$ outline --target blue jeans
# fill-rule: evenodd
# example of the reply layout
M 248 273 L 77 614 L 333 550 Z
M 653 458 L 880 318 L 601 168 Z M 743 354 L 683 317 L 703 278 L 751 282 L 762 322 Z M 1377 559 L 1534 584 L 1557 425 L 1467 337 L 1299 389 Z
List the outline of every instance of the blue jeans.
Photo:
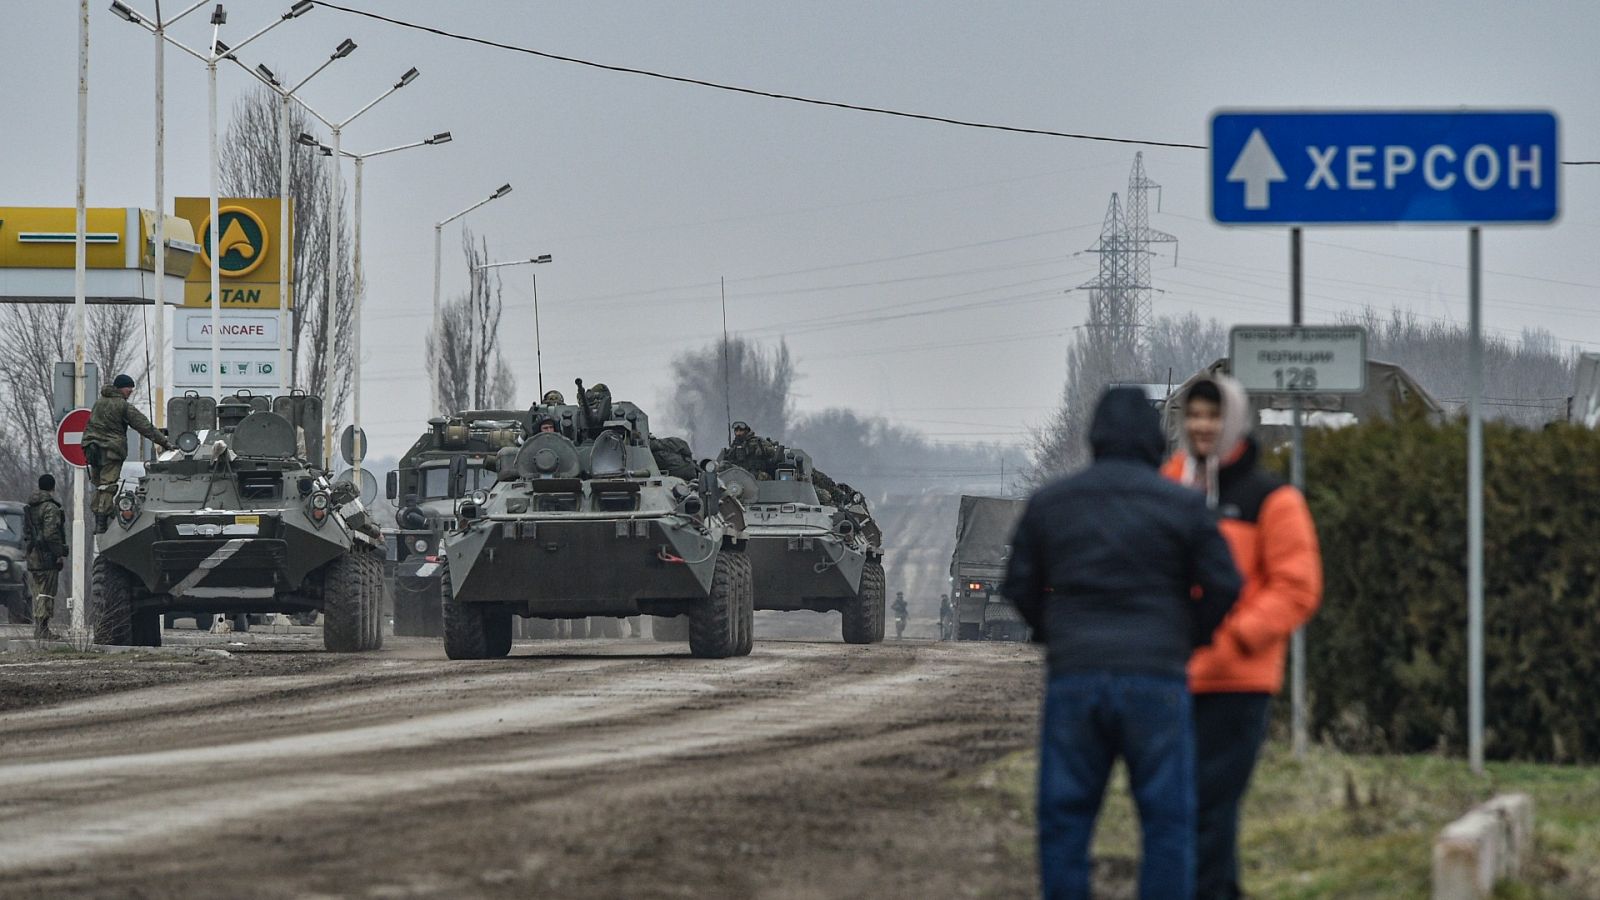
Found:
M 1192 900 L 1195 884 L 1195 838 L 1196 818 L 1194 737 L 1190 697 L 1185 677 L 1096 671 L 1073 671 L 1051 676 L 1047 686 L 1040 753 L 1038 806 L 1039 854 L 1043 894 L 1046 900 L 1090 900 L 1089 848 L 1113 761 L 1120 756 L 1125 760 L 1143 834 L 1138 896 L 1143 900 Z

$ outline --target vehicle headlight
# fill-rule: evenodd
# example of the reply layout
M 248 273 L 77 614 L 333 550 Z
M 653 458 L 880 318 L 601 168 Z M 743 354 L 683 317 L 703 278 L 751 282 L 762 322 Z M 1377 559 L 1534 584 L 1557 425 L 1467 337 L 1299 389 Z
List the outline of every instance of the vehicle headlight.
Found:
M 419 538 L 414 542 L 413 546 L 414 552 L 422 553 L 427 552 L 429 545 L 427 540 Z
M 10 561 L 4 559 L 0 559 L 0 573 L 9 572 L 11 567 Z
M 328 517 L 331 501 L 329 495 L 322 492 L 312 493 L 309 499 L 309 512 L 313 525 L 320 528 L 325 524 Z
M 114 505 L 119 523 L 125 528 L 129 528 L 138 516 L 138 504 L 137 499 L 133 494 L 125 492 L 118 495 L 114 501 Z
M 472 503 L 480 507 L 486 504 L 489 498 L 488 492 L 481 489 L 473 491 L 470 495 L 470 499 Z

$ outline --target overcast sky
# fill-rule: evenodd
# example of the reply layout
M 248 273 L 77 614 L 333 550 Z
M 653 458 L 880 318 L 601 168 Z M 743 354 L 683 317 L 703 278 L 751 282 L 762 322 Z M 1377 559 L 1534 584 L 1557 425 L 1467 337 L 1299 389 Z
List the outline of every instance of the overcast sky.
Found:
M 556 262 L 538 268 L 546 387 L 605 380 L 616 396 L 661 409 L 670 357 L 719 334 L 718 277 L 727 277 L 729 329 L 765 341 L 787 336 L 801 369 L 800 409 L 847 405 L 947 440 L 1020 441 L 1060 397 L 1067 335 L 1085 319 L 1087 294 L 1064 292 L 1094 276 L 1093 246 L 1111 192 L 1124 190 L 1135 147 L 946 126 L 721 92 L 474 46 L 320 7 L 249 46 L 243 56 L 297 80 L 347 36 L 361 46 L 305 90 L 310 103 L 343 118 L 414 64 L 422 77 L 349 128 L 344 145 L 361 152 L 451 129 L 456 141 L 375 160 L 366 167 L 366 423 L 377 456 L 400 452 L 424 426 L 429 396 L 420 357 L 431 302 L 432 224 L 509 181 L 515 192 L 465 218 L 499 260 L 551 252 Z M 1563 2 L 1012 2 L 534 2 L 345 0 L 399 18 L 575 57 L 793 94 L 1027 127 L 1204 144 L 1208 114 L 1219 106 L 1547 106 L 1560 114 L 1565 159 L 1600 159 L 1594 90 L 1600 82 L 1600 4 Z M 1180 237 L 1179 254 L 1155 262 L 1156 314 L 1198 313 L 1237 323 L 1287 319 L 1287 237 L 1281 229 L 1225 230 L 1209 222 L 1204 151 L 1145 149 L 1148 173 L 1165 187 L 1153 225 Z M 72 205 L 77 2 L 10 2 L 0 44 L 1 204 Z M 1560 224 L 1485 232 L 1486 325 L 1497 330 L 1544 326 L 1578 347 L 1600 350 L 1600 321 L 1591 310 L 1600 284 L 1600 167 L 1565 167 Z M 1309 321 L 1369 304 L 1464 322 L 1466 237 L 1460 229 L 1309 231 L 1306 262 Z M 151 206 L 153 202 L 152 37 L 91 4 L 90 206 Z M 168 197 L 207 191 L 204 67 L 168 52 Z M 504 339 L 527 403 L 536 396 L 528 268 L 505 270 Z M 223 38 L 238 41 L 289 4 L 233 0 Z M 445 293 L 466 288 L 457 223 L 446 231 Z M 223 70 L 223 110 L 252 83 L 241 70 Z M 195 47 L 210 37 L 202 12 L 173 29 Z

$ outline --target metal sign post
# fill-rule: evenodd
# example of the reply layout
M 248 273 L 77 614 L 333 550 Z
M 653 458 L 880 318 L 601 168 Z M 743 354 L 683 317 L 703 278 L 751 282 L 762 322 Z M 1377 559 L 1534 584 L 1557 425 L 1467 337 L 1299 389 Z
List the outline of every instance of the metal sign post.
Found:
M 1484 600 L 1483 443 L 1481 410 L 1483 390 L 1482 362 L 1481 283 L 1481 262 L 1480 229 L 1475 226 L 1469 229 L 1469 335 L 1468 510 L 1468 605 L 1469 707 L 1468 712 L 1469 760 L 1472 771 L 1481 774 L 1484 766 L 1484 660 L 1483 656 Z
M 1290 647 L 1291 687 L 1291 720 L 1293 751 L 1296 758 L 1304 758 L 1308 749 L 1309 739 L 1306 717 L 1306 647 L 1305 630 L 1303 625 L 1292 632 Z M 1294 226 L 1291 230 L 1291 324 L 1297 327 L 1303 325 L 1303 296 L 1302 229 Z M 1293 398 L 1292 419 L 1291 482 L 1294 488 L 1303 494 L 1305 489 L 1303 426 L 1303 404 L 1301 396 L 1297 394 Z
M 1468 755 L 1473 772 L 1484 771 L 1484 618 L 1481 261 L 1481 223 L 1551 223 L 1560 209 L 1559 123 L 1555 113 L 1543 110 L 1253 110 L 1217 112 L 1211 119 L 1210 179 L 1212 216 L 1219 224 L 1291 224 L 1292 308 L 1295 324 L 1300 322 L 1300 226 L 1305 224 L 1410 223 L 1451 223 L 1469 225 L 1468 555 Z M 1296 460 L 1299 455 L 1300 409 L 1295 408 Z M 1297 710 L 1303 686 L 1298 668 L 1294 673 Z M 1297 717 L 1296 746 L 1302 741 Z M 1304 645 L 1296 641 L 1296 661 Z

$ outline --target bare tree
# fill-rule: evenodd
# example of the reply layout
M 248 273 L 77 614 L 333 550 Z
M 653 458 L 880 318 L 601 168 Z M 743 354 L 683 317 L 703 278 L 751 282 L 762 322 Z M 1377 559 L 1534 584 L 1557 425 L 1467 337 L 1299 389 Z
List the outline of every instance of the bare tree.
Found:
M 500 324 L 503 310 L 502 283 L 495 270 L 478 268 L 487 261 L 487 240 L 475 243 L 472 231 L 464 230 L 463 247 L 469 278 L 469 291 L 442 304 L 439 329 L 426 338 L 426 356 L 435 397 L 441 409 L 454 412 L 469 409 L 508 408 L 516 403 L 516 378 L 504 356 L 500 340 Z
M 789 427 L 793 406 L 792 391 L 796 376 L 795 364 L 785 341 L 770 351 L 758 343 L 733 336 L 678 355 L 672 362 L 673 390 L 668 403 L 669 416 L 686 432 L 690 445 L 706 456 L 727 444 L 730 412 L 732 420 L 747 420 L 758 434 L 781 439 Z
M 1515 339 L 1489 333 L 1484 339 L 1485 416 L 1531 427 L 1565 417 L 1566 397 L 1573 392 L 1577 358 L 1576 351 L 1562 351 L 1556 337 L 1545 329 L 1525 330 Z M 1341 323 L 1364 326 L 1368 334 L 1368 357 L 1400 365 L 1448 409 L 1464 407 L 1466 398 L 1468 333 L 1463 325 L 1438 321 L 1421 321 L 1414 312 L 1394 310 L 1386 317 L 1369 307 L 1359 314 L 1342 316 Z
M 291 383 L 324 398 L 335 421 L 343 416 L 353 370 L 350 352 L 353 285 L 345 190 L 335 200 L 327 159 L 313 148 L 291 143 L 289 195 L 293 202 L 292 225 L 295 247 L 291 267 L 291 285 L 294 307 L 290 329 L 293 340 Z M 278 118 L 281 107 L 278 96 L 263 86 L 236 100 L 220 151 L 221 189 L 227 195 L 249 197 L 277 197 L 280 189 Z M 337 275 L 331 327 L 335 366 L 331 378 L 323 365 L 331 330 L 324 327 L 324 311 L 328 304 L 327 273 L 330 246 L 328 220 L 329 206 L 337 201 L 340 220 L 337 235 L 342 263 Z M 319 134 L 314 122 L 298 105 L 289 105 L 289 134 Z
M 39 475 L 48 471 L 66 484 L 67 468 L 55 449 L 55 420 L 52 405 L 54 363 L 71 359 L 74 328 L 70 304 L 9 304 L 0 309 L 0 437 L 0 487 L 5 496 L 18 497 L 30 494 Z M 142 359 L 137 364 L 139 310 L 132 306 L 90 305 L 85 358 L 97 366 L 104 382 L 122 371 L 134 375 L 146 400 Z M 85 402 L 92 405 L 102 385 L 87 384 Z
M 1145 347 L 1130 339 L 1124 328 L 1100 328 L 1091 323 L 1075 335 L 1067 351 L 1067 377 L 1060 404 L 1043 425 L 1033 430 L 1029 441 L 1032 464 L 1024 480 L 1033 487 L 1085 464 L 1089 458 L 1088 431 L 1095 404 L 1107 386 L 1115 383 L 1178 384 L 1227 353 L 1227 328 L 1216 319 L 1203 320 L 1193 313 L 1180 317 L 1158 317 L 1147 330 Z

